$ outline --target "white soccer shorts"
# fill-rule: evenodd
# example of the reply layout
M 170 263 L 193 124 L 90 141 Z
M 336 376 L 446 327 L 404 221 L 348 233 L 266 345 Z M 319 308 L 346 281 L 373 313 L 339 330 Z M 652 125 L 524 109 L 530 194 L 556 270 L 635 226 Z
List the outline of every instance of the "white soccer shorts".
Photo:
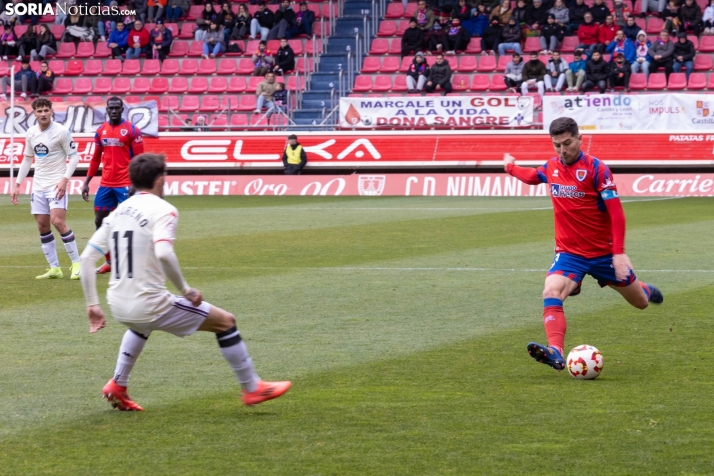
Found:
M 171 308 L 152 322 L 145 323 L 123 322 L 124 325 L 135 331 L 148 337 L 152 331 L 164 331 L 180 337 L 191 336 L 203 324 L 210 310 L 210 304 L 204 301 L 199 306 L 195 306 L 188 300 L 179 296 L 174 296 L 174 302 Z
M 68 206 L 68 194 L 65 194 L 59 201 L 56 197 L 56 191 L 33 191 L 31 195 L 31 214 L 36 215 L 50 215 L 50 209 L 62 209 L 67 210 Z

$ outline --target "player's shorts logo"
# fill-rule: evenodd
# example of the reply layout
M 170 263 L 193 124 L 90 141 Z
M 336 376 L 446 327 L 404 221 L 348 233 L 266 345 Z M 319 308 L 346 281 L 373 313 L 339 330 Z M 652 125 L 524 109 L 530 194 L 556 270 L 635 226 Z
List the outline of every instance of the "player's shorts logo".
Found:
M 587 175 L 587 170 L 581 169 L 577 169 L 576 172 L 576 176 L 577 180 L 582 182 L 585 179 Z
M 48 154 L 48 147 L 45 145 L 41 143 L 38 144 L 34 146 L 34 151 L 36 156 L 42 158 L 46 157 Z

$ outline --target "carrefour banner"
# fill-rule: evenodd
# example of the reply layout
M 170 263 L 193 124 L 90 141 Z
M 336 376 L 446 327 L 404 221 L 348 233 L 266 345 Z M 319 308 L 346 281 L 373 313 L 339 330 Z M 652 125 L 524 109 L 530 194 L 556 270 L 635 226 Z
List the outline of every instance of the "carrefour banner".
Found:
M 711 131 L 714 127 L 714 95 L 709 94 L 670 94 L 634 95 L 545 96 L 543 106 L 543 126 L 546 131 L 554 119 L 565 116 L 575 119 L 583 130 L 681 131 Z
M 106 103 L 88 104 L 80 101 L 72 102 L 53 102 L 54 120 L 64 125 L 73 133 L 94 133 L 99 126 L 107 120 L 106 113 Z M 11 125 L 9 118 L 14 115 L 15 133 L 23 136 L 28 128 L 36 124 L 36 119 L 34 115 L 30 101 L 16 101 L 13 108 L 8 101 L 0 101 L 0 130 L 4 134 L 11 134 Z M 124 104 L 124 110 L 123 117 L 131 122 L 141 130 L 143 135 L 154 137 L 158 137 L 158 106 L 155 100 L 130 104 Z
M 398 127 L 442 126 L 460 128 L 499 127 L 510 128 L 531 126 L 533 122 L 533 99 L 528 97 L 482 96 L 445 96 L 441 97 L 423 96 L 424 97 L 340 98 L 340 126 L 346 128 L 377 128 L 381 126 Z

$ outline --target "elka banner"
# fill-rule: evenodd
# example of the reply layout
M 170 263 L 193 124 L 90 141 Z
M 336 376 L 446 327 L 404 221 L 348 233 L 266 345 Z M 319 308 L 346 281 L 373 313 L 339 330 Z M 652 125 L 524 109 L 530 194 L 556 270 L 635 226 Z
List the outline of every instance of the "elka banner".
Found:
M 576 120 L 581 130 L 627 130 L 636 132 L 643 131 L 704 131 L 711 132 L 714 128 L 714 95 L 702 94 L 670 94 L 626 95 L 545 96 L 543 104 L 543 126 L 546 131 L 554 119 L 561 117 L 570 117 Z
M 68 128 L 71 133 L 94 133 L 99 126 L 107 120 L 106 113 L 106 102 L 89 104 L 79 101 L 53 102 L 54 120 Z M 0 131 L 4 134 L 10 134 L 11 130 L 10 118 L 14 113 L 15 133 L 23 137 L 28 129 L 36 124 L 36 119 L 34 115 L 30 101 L 16 101 L 13 109 L 8 101 L 0 101 Z M 125 103 L 123 117 L 131 122 L 141 130 L 143 135 L 151 137 L 158 137 L 158 121 L 159 113 L 156 101 L 141 102 L 129 104 Z
M 344 128 L 378 128 L 382 126 L 393 127 L 416 127 L 439 126 L 458 128 L 502 127 L 507 128 L 532 126 L 533 120 L 533 101 L 532 97 L 494 96 L 432 96 L 408 97 L 348 98 L 340 98 L 340 125 Z

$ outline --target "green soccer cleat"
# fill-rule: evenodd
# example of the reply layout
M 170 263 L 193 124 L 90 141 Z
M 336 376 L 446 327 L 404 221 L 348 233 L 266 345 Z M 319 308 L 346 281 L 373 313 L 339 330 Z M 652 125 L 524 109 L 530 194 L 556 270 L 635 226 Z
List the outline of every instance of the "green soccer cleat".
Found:
M 53 279 L 58 279 L 63 278 L 63 274 L 61 268 L 59 267 L 55 267 L 57 268 L 49 268 L 46 273 L 38 276 L 36 276 L 37 281 L 38 280 Z
M 73 280 L 79 280 L 80 278 L 80 270 L 81 264 L 82 263 L 78 262 L 77 263 L 73 263 L 70 268 L 71 275 L 70 279 Z

